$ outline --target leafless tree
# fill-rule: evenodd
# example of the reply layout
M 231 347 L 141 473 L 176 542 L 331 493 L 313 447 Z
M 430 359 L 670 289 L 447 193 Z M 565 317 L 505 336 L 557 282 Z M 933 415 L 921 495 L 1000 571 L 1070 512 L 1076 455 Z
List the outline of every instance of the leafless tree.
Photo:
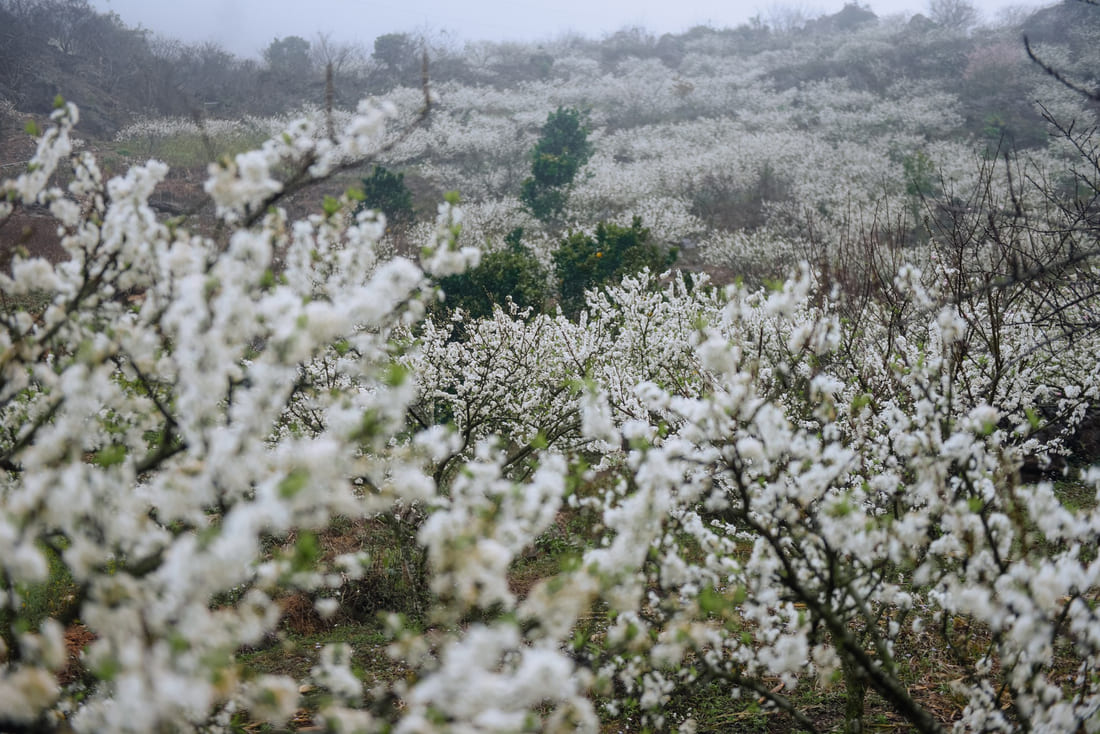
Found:
M 787 33 L 801 30 L 813 19 L 820 14 L 812 10 L 804 4 L 796 2 L 790 2 L 772 5 L 767 11 L 765 25 L 773 31 L 779 33 Z
M 979 18 L 977 8 L 967 0 L 929 0 L 928 9 L 930 18 L 938 24 L 944 27 L 961 31 L 967 31 L 977 23 Z
M 330 64 L 335 75 L 363 70 L 368 64 L 369 52 L 362 44 L 334 41 L 330 33 L 318 33 L 311 47 L 315 68 L 327 68 Z

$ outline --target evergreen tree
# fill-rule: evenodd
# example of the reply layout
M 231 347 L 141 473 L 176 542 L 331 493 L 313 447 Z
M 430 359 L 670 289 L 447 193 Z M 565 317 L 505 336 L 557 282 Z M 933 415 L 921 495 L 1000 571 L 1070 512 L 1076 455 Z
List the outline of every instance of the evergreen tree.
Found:
M 374 165 L 371 175 L 361 180 L 364 197 L 359 209 L 371 209 L 380 211 L 384 214 L 390 224 L 405 224 L 411 221 L 415 214 L 411 192 L 404 181 L 404 173 L 395 173 L 379 165 Z
M 532 175 L 523 182 L 520 198 L 525 207 L 538 219 L 548 221 L 559 215 L 564 207 L 569 187 L 573 182 L 578 172 L 590 158 L 592 151 L 584 114 L 575 108 L 560 108 L 549 114 L 540 138 L 532 151 Z

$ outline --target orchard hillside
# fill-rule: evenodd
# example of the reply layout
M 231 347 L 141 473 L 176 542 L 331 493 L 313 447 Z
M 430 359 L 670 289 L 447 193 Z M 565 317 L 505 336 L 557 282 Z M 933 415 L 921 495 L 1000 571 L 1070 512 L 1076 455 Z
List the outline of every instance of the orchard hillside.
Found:
M 883 18 L 856 4 L 822 17 L 781 9 L 737 28 L 702 27 L 659 37 L 631 27 L 596 40 L 571 35 L 534 44 L 470 42 L 459 48 L 430 37 L 391 32 L 361 47 L 293 36 L 274 39 L 257 61 L 157 37 L 77 0 L 0 0 L 0 731 L 20 732 L 281 731 L 392 732 L 754 731 L 1089 732 L 1100 730 L 1100 31 L 1100 6 L 1069 0 L 985 26 L 965 0 L 932 0 L 923 14 Z

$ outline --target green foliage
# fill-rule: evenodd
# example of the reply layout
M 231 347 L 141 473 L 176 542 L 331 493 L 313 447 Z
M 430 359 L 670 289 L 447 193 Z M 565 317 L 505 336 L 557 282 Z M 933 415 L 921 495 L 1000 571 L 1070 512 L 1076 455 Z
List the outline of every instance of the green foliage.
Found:
M 405 224 L 411 221 L 415 214 L 412 195 L 404 181 L 404 173 L 394 173 L 382 166 L 375 165 L 370 176 L 362 179 L 362 201 L 357 210 L 368 209 L 377 210 L 384 213 L 390 224 Z
M 578 172 L 590 158 L 592 151 L 584 114 L 577 109 L 559 107 L 557 111 L 549 114 L 539 139 L 532 151 L 532 175 L 522 183 L 520 201 L 538 219 L 546 221 L 556 217 L 563 209 L 568 193 L 568 188 L 573 182 Z
M 494 304 L 503 305 L 508 297 L 521 309 L 533 308 L 536 312 L 542 311 L 550 295 L 547 274 L 532 252 L 521 243 L 522 229 L 516 228 L 506 238 L 507 248 L 484 255 L 478 267 L 457 275 L 445 277 L 439 283 L 446 296 L 445 307 L 449 313 L 459 307 L 471 318 L 481 318 L 491 315 Z
M 922 150 L 918 150 L 910 155 L 905 156 L 902 162 L 905 176 L 907 195 L 918 198 L 935 196 L 936 190 L 936 167 L 931 158 Z
M 560 214 L 564 207 L 567 196 L 566 192 L 559 189 L 540 186 L 534 178 L 528 178 L 522 183 L 520 199 L 529 212 L 539 220 L 548 221 Z
M 582 232 L 571 233 L 553 255 L 559 287 L 561 308 L 566 315 L 574 316 L 584 308 L 584 291 L 620 281 L 624 275 L 640 272 L 644 267 L 657 272 L 664 270 L 676 260 L 676 249 L 666 250 L 650 240 L 649 229 L 642 227 L 641 217 L 635 217 L 630 227 L 601 222 L 596 228 L 595 237 Z
M 584 126 L 581 113 L 577 110 L 560 108 L 555 112 L 550 114 L 542 131 L 542 136 L 532 152 L 532 173 L 535 180 L 542 185 L 559 187 L 567 185 L 573 181 L 580 167 L 586 163 L 591 154 L 591 146 L 587 139 L 588 129 Z

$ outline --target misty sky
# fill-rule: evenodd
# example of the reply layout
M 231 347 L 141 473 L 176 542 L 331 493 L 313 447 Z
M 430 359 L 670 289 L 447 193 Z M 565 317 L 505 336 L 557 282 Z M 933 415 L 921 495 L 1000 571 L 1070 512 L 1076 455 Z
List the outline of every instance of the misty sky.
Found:
M 330 33 L 334 40 L 362 42 L 369 50 L 376 36 L 391 32 L 426 32 L 437 37 L 444 31 L 457 43 L 468 40 L 539 40 L 574 31 L 595 38 L 629 25 L 640 25 L 658 33 L 683 31 L 695 25 L 736 26 L 756 14 L 768 17 L 767 3 L 727 0 L 226 0 L 91 0 L 94 7 L 115 12 L 129 25 L 143 27 L 183 41 L 215 41 L 241 56 L 257 56 L 274 38 L 295 35 L 311 40 L 320 32 Z M 870 0 L 864 3 L 880 15 L 924 11 L 928 0 Z M 1050 4 L 1029 0 L 973 0 L 986 16 L 993 18 L 1004 8 Z M 813 12 L 837 12 L 845 0 L 782 3 L 788 7 L 801 7 Z

